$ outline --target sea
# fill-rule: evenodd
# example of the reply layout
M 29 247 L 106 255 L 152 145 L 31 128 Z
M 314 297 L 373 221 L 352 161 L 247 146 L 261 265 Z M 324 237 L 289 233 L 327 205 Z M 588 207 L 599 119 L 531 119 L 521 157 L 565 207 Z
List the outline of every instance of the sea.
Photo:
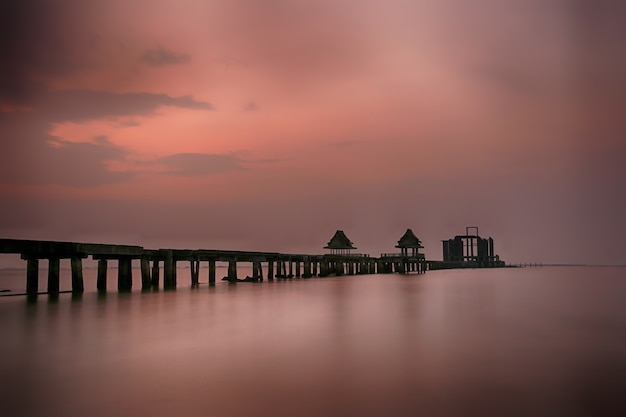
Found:
M 25 269 L 0 270 L 0 298 L 0 415 L 8 417 L 63 416 L 237 417 L 260 416 L 277 417 L 492 416 L 573 417 L 626 415 L 626 268 L 614 267 L 547 267 L 441 270 L 418 274 L 381 274 L 241 283 L 218 282 L 209 287 L 207 269 L 200 269 L 200 287 L 191 289 L 189 268 L 179 267 L 177 290 L 141 292 L 139 269 L 134 269 L 134 291 L 120 295 L 116 289 L 116 269 L 109 270 L 107 295 L 96 293 L 96 269 L 84 270 L 86 291 L 80 296 L 62 292 L 57 298 L 42 294 L 32 300 L 16 293 L 25 291 Z M 61 290 L 70 290 L 69 270 L 62 270 Z M 45 265 L 42 265 L 40 290 L 45 290 Z

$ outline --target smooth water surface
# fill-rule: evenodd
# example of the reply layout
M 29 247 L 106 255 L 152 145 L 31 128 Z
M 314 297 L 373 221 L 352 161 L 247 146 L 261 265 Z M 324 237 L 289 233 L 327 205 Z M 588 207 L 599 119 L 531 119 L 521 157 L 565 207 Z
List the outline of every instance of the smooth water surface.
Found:
M 36 303 L 27 303 L 25 297 L 0 297 L 0 413 L 4 416 L 290 416 L 626 416 L 626 269 L 581 267 L 573 268 L 541 268 L 431 271 L 423 275 L 375 275 L 252 283 L 204 285 L 192 290 L 179 270 L 179 290 L 172 292 L 117 294 L 113 285 L 104 298 L 89 290 L 79 300 L 62 293 L 55 302 L 40 294 Z

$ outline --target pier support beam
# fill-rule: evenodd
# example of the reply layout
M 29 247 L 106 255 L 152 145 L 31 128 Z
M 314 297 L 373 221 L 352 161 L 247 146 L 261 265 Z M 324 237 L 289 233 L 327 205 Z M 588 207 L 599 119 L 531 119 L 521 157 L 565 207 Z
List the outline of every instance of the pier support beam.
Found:
M 311 261 L 308 259 L 304 261 L 304 269 L 302 277 L 305 278 L 309 278 L 312 276 L 311 271 Z
M 98 261 L 97 284 L 97 288 L 98 292 L 106 292 L 107 288 L 107 259 L 99 259 Z
M 123 292 L 130 292 L 132 289 L 132 258 L 118 258 L 118 291 Z
M 161 262 L 157 259 L 153 260 L 151 279 L 151 285 L 154 289 L 159 287 L 160 275 L 160 271 L 159 262 Z
M 216 261 L 214 260 L 209 260 L 209 284 L 215 284 L 216 278 Z
M 192 288 L 195 288 L 199 286 L 199 261 L 197 260 L 190 260 L 191 283 Z
M 236 282 L 237 280 L 237 261 L 235 260 L 231 260 L 230 262 L 229 260 L 228 271 L 228 276 L 227 274 L 228 281 L 232 282 Z
M 39 270 L 39 260 L 34 258 L 27 258 L 27 276 L 26 291 L 28 295 L 33 295 L 37 294 L 38 290 Z
M 269 260 L 268 263 L 268 281 L 273 281 L 274 277 L 274 262 L 273 260 Z
M 301 266 L 300 261 L 295 261 L 295 277 L 299 278 L 301 277 L 301 273 L 300 266 Z
M 58 258 L 52 258 L 48 260 L 49 265 L 48 266 L 48 294 L 59 294 L 59 285 L 60 285 L 59 281 L 60 261 Z
M 173 257 L 173 252 L 169 250 L 166 254 L 164 262 L 164 290 L 172 290 L 176 288 L 176 262 Z
M 78 257 L 71 257 L 71 266 L 72 288 L 72 293 L 84 293 L 84 284 L 82 266 L 82 259 Z
M 142 287 L 142 291 L 147 291 L 151 289 L 151 278 L 149 260 L 148 258 L 141 258 L 141 267 Z

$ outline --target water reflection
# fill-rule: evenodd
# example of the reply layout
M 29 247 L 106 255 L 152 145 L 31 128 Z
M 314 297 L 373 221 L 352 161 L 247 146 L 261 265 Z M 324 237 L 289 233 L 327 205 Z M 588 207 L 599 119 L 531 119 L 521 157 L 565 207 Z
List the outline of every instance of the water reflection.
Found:
M 224 283 L 179 291 L 123 294 L 88 292 L 77 298 L 65 293 L 55 299 L 41 296 L 33 303 L 13 296 L 0 301 L 0 324 L 4 332 L 0 348 L 3 384 L 2 399 L 3 415 L 20 416 L 200 415 L 223 416 L 451 416 L 622 415 L 626 409 L 622 394 L 626 384 L 626 307 L 622 300 L 626 285 L 618 269 L 542 269 L 530 270 L 448 271 L 405 277 L 390 275 L 283 281 L 232 285 Z

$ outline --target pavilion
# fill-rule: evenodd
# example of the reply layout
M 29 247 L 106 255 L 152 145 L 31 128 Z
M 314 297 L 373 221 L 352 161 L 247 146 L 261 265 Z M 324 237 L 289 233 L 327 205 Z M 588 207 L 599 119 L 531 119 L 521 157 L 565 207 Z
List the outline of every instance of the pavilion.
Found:
M 342 230 L 336 230 L 335 234 L 324 248 L 325 249 L 329 249 L 331 255 L 350 255 L 350 251 L 357 248 L 353 246 L 353 242 L 348 238 Z

